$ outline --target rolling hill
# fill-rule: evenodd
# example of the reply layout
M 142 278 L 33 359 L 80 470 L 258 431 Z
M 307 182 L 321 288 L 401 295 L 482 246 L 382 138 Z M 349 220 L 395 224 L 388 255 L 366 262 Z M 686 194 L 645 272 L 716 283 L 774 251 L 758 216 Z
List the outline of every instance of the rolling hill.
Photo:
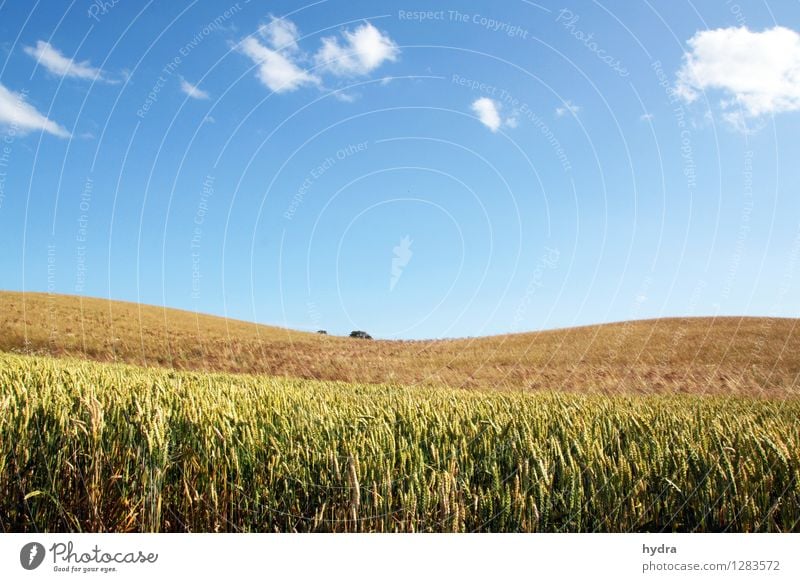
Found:
M 654 320 L 472 339 L 421 342 L 371 341 L 304 333 L 174 310 L 93 299 L 35 294 L 1 293 L 0 302 L 0 368 L 0 531 L 191 532 L 421 532 L 588 532 L 673 531 L 794 532 L 800 528 L 798 354 L 797 320 L 744 318 Z
M 336 381 L 513 390 L 556 390 L 611 393 L 697 393 L 761 396 L 780 398 L 800 393 L 800 330 L 795 319 L 761 318 L 678 318 L 638 321 L 538 332 L 452 340 L 422 341 L 369 341 L 295 331 L 166 308 L 98 299 L 36 293 L 1 292 L 0 297 L 0 351 L 71 357 L 189 370 L 242 373 Z

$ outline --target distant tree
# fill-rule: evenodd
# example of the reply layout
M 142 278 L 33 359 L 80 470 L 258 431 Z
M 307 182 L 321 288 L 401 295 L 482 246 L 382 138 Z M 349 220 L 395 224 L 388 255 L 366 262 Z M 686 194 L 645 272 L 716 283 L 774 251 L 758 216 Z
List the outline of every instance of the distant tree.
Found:
M 327 335 L 329 333 L 325 330 L 319 330 L 315 333 L 323 335 Z
M 351 338 L 366 339 L 370 340 L 373 339 L 371 335 L 364 331 L 357 330 L 351 332 L 350 335 Z

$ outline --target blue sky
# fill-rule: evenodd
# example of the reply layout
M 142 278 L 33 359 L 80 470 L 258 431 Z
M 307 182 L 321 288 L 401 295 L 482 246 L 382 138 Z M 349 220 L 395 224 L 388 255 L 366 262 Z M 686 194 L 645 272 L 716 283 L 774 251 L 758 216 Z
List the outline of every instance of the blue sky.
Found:
M 794 2 L 544 2 L 462 3 L 321 1 L 303 6 L 292 2 L 138 3 L 122 1 L 0 3 L 0 288 L 88 295 L 182 308 L 260 322 L 343 334 L 359 328 L 385 339 L 472 336 L 663 316 L 730 314 L 797 316 L 800 269 L 800 167 L 800 8 Z

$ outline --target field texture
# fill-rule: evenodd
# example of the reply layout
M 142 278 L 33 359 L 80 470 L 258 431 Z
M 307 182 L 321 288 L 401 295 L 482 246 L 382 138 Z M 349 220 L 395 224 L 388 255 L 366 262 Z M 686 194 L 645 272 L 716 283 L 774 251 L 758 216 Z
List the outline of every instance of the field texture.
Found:
M 749 531 L 800 531 L 800 402 L 796 400 L 684 396 L 603 396 L 540 391 L 532 393 L 336 383 L 183 372 L 28 356 L 0 355 L 0 526 L 3 531 Z
M 306 333 L 169 309 L 96 299 L 43 294 L 0 292 L 0 351 L 42 355 L 69 356 L 152 367 L 253 374 L 357 383 L 380 383 L 502 390 L 557 390 L 580 393 L 629 394 L 715 394 L 781 398 L 800 394 L 800 328 L 796 319 L 754 318 L 699 318 L 640 321 L 534 333 L 442 341 L 368 341 Z

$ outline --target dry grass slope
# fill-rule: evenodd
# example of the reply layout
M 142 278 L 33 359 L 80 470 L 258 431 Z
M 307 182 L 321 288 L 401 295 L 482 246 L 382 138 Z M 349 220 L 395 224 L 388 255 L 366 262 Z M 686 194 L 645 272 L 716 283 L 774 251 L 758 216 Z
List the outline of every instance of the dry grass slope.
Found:
M 179 369 L 243 373 L 336 381 L 519 390 L 558 389 L 568 391 L 615 393 L 678 393 L 731 394 L 782 398 L 800 393 L 800 330 L 795 319 L 753 318 L 718 318 L 662 319 L 480 338 L 439 341 L 366 341 L 306 333 L 169 309 L 106 300 L 42 294 L 2 292 L 0 296 L 0 351 L 76 357 Z

